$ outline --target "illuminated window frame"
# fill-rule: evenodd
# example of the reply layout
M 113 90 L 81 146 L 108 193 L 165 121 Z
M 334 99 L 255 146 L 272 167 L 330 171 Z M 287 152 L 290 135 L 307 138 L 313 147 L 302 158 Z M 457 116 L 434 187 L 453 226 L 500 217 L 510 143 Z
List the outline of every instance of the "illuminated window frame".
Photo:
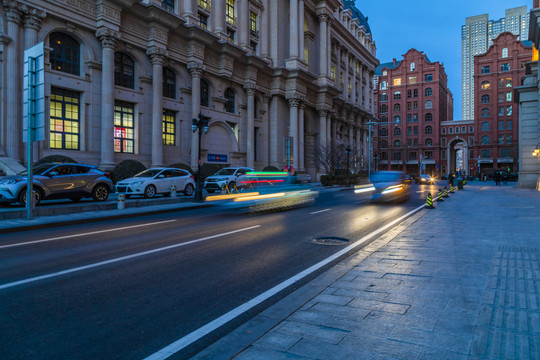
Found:
M 51 87 L 50 106 L 50 117 L 49 122 L 50 130 L 49 134 L 50 138 L 49 143 L 51 149 L 80 150 L 80 93 Z
M 114 152 L 121 153 L 134 153 L 134 140 L 135 107 L 133 103 L 126 102 L 115 100 L 114 115 Z
M 174 111 L 163 109 L 163 123 L 162 121 L 163 128 L 163 144 L 166 146 L 176 146 L 176 114 Z

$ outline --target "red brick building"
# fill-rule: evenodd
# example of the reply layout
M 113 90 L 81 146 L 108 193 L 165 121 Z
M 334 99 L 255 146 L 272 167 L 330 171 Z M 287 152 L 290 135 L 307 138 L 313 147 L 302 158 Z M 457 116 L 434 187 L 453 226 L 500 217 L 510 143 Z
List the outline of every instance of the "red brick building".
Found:
M 431 62 L 424 53 L 411 48 L 403 57 L 404 60 L 381 64 L 375 71 L 378 81 L 375 93 L 375 108 L 380 123 L 373 128 L 373 144 L 375 164 L 375 169 L 382 170 L 401 170 L 411 174 L 427 173 L 433 175 L 440 175 L 440 122 L 452 120 L 453 106 L 453 97 L 447 86 L 447 76 L 443 65 L 438 62 Z
M 475 56 L 474 63 L 474 79 L 475 95 L 474 101 L 475 111 L 474 126 L 475 130 L 473 151 L 469 151 L 468 162 L 470 170 L 474 169 L 474 174 L 478 175 L 478 163 L 480 167 L 480 172 L 484 174 L 490 174 L 498 170 L 507 170 L 518 173 L 518 106 L 515 102 L 513 94 L 514 88 L 521 85 L 521 80 L 525 75 L 525 63 L 531 59 L 532 53 L 532 44 L 528 47 L 526 42 L 518 41 L 517 36 L 505 31 L 499 35 L 485 54 Z

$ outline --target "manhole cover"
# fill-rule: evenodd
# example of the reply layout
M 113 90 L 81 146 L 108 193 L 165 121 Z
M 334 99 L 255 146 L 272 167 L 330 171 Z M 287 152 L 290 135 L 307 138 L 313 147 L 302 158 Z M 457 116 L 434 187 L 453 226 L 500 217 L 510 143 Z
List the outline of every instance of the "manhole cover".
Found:
M 344 245 L 350 242 L 349 241 L 349 240 L 344 238 L 338 237 L 318 237 L 313 240 L 314 243 L 322 245 Z

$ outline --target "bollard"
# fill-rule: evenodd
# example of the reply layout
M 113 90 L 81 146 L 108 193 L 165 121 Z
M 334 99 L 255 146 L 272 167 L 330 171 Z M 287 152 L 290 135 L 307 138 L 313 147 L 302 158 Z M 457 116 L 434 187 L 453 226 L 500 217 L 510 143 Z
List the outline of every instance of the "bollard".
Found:
M 431 193 L 428 193 L 426 204 L 425 208 L 430 209 L 434 209 L 432 198 Z
M 436 200 L 439 201 L 444 202 L 443 196 L 442 194 L 442 190 L 439 188 Z
M 450 193 L 454 193 L 454 190 L 453 185 L 450 185 Z
M 444 189 L 444 193 L 443 197 L 447 198 L 449 197 L 447 188 L 445 185 Z
M 117 194 L 117 209 L 124 209 L 125 207 L 125 194 Z
M 172 185 L 171 188 L 171 198 L 176 198 L 177 194 L 176 190 L 176 186 L 174 185 Z

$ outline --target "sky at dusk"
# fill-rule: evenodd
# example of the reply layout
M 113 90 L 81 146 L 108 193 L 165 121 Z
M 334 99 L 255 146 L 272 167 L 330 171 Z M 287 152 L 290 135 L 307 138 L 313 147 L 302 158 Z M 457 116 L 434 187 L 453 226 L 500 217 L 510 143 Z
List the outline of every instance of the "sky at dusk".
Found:
M 391 62 L 393 58 L 400 60 L 409 49 L 414 48 L 425 53 L 432 62 L 438 61 L 444 64 L 448 79 L 448 84 L 454 99 L 454 120 L 461 120 L 461 26 L 465 24 L 465 17 L 488 14 L 490 20 L 497 20 L 505 16 L 505 9 L 527 5 L 527 11 L 531 10 L 533 0 L 456 0 L 452 1 L 434 0 L 413 0 L 409 1 L 397 0 L 356 0 L 356 6 L 367 17 L 377 48 L 377 57 L 381 63 Z

